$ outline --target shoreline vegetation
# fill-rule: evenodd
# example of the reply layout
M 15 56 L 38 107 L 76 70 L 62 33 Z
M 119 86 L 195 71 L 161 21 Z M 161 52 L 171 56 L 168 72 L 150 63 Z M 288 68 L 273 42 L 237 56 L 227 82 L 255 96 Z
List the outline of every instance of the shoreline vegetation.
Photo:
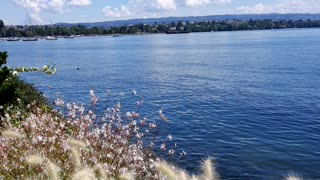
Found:
M 52 26 L 50 25 L 37 25 L 27 26 L 17 25 L 13 26 L 5 25 L 1 19 L 0 22 L 0 38 L 17 37 L 45 37 L 53 33 L 56 36 L 60 36 L 67 37 L 73 35 L 89 36 L 104 35 L 113 35 L 117 34 L 128 35 L 156 34 L 165 33 L 170 34 L 198 32 L 209 32 L 232 31 L 255 30 L 285 29 L 296 28 L 316 28 L 320 27 L 320 20 L 280 20 L 264 19 L 262 20 L 252 20 L 246 21 L 234 20 L 212 21 L 197 21 L 193 22 L 187 21 L 173 21 L 167 24 L 159 24 L 155 21 L 153 25 L 143 24 L 128 25 L 113 27 L 104 27 L 100 26 L 91 27 L 87 27 L 83 25 L 75 25 L 71 26 L 57 25 Z
M 51 179 L 55 180 L 62 179 L 116 179 L 131 180 L 138 179 L 199 180 L 216 180 L 220 179 L 211 158 L 205 159 L 199 169 L 200 175 L 190 175 L 185 171 L 167 163 L 157 157 L 152 148 L 157 148 L 156 138 L 159 130 L 157 123 L 166 123 L 167 120 L 162 110 L 159 111 L 159 122 L 151 121 L 138 113 L 143 104 L 143 96 L 138 96 L 136 91 L 132 90 L 129 94 L 136 103 L 134 111 L 128 111 L 122 103 L 121 99 L 125 94 L 112 95 L 109 89 L 106 93 L 106 99 L 116 98 L 117 102 L 114 106 L 108 103 L 109 107 L 101 117 L 93 110 L 99 98 L 95 96 L 94 89 L 90 89 L 91 104 L 87 106 L 83 104 L 71 103 L 66 103 L 61 96 L 57 95 L 54 105 L 50 105 L 46 98 L 31 85 L 19 80 L 18 73 L 34 71 L 49 74 L 55 74 L 55 67 L 45 66 L 41 68 L 29 68 L 23 67 L 10 69 L 6 66 L 7 52 L 0 52 L 0 95 L 4 97 L 9 94 L 13 95 L 0 103 L 1 116 L 0 137 L 0 179 Z M 169 149 L 163 141 L 159 148 L 171 155 L 179 154 L 173 149 Z M 285 179 L 290 180 L 298 180 L 302 178 L 290 172 Z M 167 139 L 172 139 L 170 133 Z

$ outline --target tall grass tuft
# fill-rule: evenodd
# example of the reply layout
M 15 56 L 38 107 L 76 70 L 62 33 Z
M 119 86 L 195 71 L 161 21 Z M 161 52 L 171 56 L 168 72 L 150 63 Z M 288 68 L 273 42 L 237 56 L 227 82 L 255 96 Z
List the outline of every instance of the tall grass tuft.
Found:
M 70 145 L 71 146 L 77 148 L 86 149 L 86 144 L 82 141 L 77 140 L 73 138 L 69 138 L 68 141 L 68 142 Z
M 181 170 L 178 174 L 178 179 L 183 180 L 188 180 L 192 178 L 183 170 Z
M 285 176 L 285 180 L 302 180 L 304 179 L 297 174 L 292 172 L 289 172 L 287 176 L 286 178 Z
M 50 161 L 48 161 L 47 164 L 47 168 L 46 168 L 48 172 L 48 174 L 50 178 L 50 180 L 58 180 L 60 179 L 59 176 L 60 171 L 58 167 L 56 166 L 58 165 L 56 165 Z
M 204 160 L 202 164 L 202 169 L 203 173 L 202 176 L 204 180 L 218 180 L 219 178 L 219 176 L 215 169 L 214 165 L 211 159 L 209 158 L 205 160 Z
M 85 169 L 81 169 L 75 172 L 72 177 L 72 180 L 95 180 L 97 179 L 95 175 L 94 170 L 89 168 L 83 168 Z
M 156 164 L 157 170 L 165 177 L 169 180 L 176 180 L 177 178 L 177 174 L 173 168 L 171 167 L 170 166 L 170 165 L 165 162 L 159 162 L 157 163 Z
M 197 180 L 217 180 L 219 179 L 219 175 L 216 171 L 213 164 L 211 159 L 209 158 L 203 162 L 202 167 L 203 174 L 202 174 L 198 176 L 194 175 L 194 174 L 190 176 L 190 175 L 183 170 L 182 169 L 178 169 L 171 165 L 165 162 L 156 162 L 155 165 L 157 169 L 160 173 L 160 179 L 175 180 L 190 180 L 188 179 Z
M 73 147 L 72 149 L 71 147 L 71 155 L 74 165 L 76 169 L 81 167 L 81 164 L 80 155 L 77 149 Z
M 134 176 L 132 174 L 128 173 L 124 173 L 119 176 L 118 177 L 119 180 L 135 180 Z
M 96 169 L 95 167 L 97 173 L 96 173 L 98 178 L 102 180 L 106 180 L 109 179 L 102 165 L 100 164 L 96 165 Z
M 23 139 L 24 137 L 22 134 L 16 131 L 10 130 L 6 130 L 1 132 L 2 136 L 2 137 L 9 138 Z
M 45 159 L 43 158 L 39 155 L 30 155 L 26 158 L 26 162 L 30 165 L 33 166 L 40 165 L 44 163 Z

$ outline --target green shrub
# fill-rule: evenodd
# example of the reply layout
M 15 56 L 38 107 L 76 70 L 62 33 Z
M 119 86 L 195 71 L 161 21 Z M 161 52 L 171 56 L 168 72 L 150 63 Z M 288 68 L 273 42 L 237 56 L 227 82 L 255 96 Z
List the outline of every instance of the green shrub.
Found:
M 13 105 L 15 110 L 18 112 L 28 112 L 28 109 L 25 107 L 29 104 L 35 103 L 39 107 L 43 107 L 46 109 L 50 109 L 46 99 L 41 92 L 37 91 L 34 86 L 23 81 L 18 78 L 18 72 L 33 72 L 31 71 L 39 72 L 43 72 L 47 74 L 53 74 L 55 71 L 55 67 L 45 66 L 41 69 L 37 68 L 30 68 L 22 67 L 13 69 L 6 66 L 8 56 L 7 52 L 0 52 L 0 119 L 1 121 L 1 117 L 4 117 L 5 111 L 9 105 Z M 16 123 L 20 123 L 20 120 L 17 120 Z M 2 126 L 2 122 L 0 121 L 0 126 Z M 12 111 L 7 113 L 12 114 Z
M 7 52 L 0 52 L 0 106 L 2 105 L 15 104 L 19 98 L 20 99 L 19 103 L 30 104 L 34 101 L 41 104 L 46 104 L 46 99 L 42 95 L 42 93 L 38 92 L 33 86 L 18 79 L 18 73 L 25 72 L 42 72 L 48 74 L 54 74 L 56 70 L 53 66 L 49 66 L 45 65 L 40 69 L 36 67 L 27 68 L 23 66 L 18 68 L 13 69 L 6 66 L 8 56 Z

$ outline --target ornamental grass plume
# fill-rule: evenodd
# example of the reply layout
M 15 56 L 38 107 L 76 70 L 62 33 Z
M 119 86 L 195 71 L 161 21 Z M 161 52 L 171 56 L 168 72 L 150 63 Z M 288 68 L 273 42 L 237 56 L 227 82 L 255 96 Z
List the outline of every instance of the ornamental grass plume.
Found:
M 203 170 L 202 178 L 205 180 L 218 180 L 219 178 L 219 176 L 215 169 L 214 165 L 211 159 L 209 158 L 205 160 L 204 160 L 202 164 L 202 172 Z
M 119 180 L 135 180 L 134 176 L 132 174 L 128 173 L 124 173 L 119 176 L 118 177 Z
M 72 177 L 72 180 L 95 180 L 97 179 L 95 175 L 94 170 L 89 168 L 83 168 L 85 169 L 81 169 L 75 172 Z
M 180 170 L 179 174 L 178 175 L 179 179 L 182 180 L 187 180 L 191 179 L 189 175 L 183 170 Z
M 2 137 L 9 138 L 23 139 L 24 137 L 22 134 L 16 131 L 10 130 L 6 130 L 1 132 L 2 136 Z
M 81 165 L 80 154 L 79 154 L 77 149 L 73 147 L 72 149 L 71 147 L 71 157 L 73 161 L 75 168 L 77 168 L 81 167 Z
M 191 180 L 199 180 L 199 179 L 196 175 L 192 175 Z
M 34 166 L 43 164 L 43 163 L 45 159 L 39 155 L 31 155 L 27 157 L 26 160 L 26 161 L 29 165 Z
M 106 180 L 109 179 L 105 171 L 105 170 L 101 164 L 97 164 L 95 170 L 96 168 L 97 176 L 98 178 L 102 180 Z
M 157 169 L 160 173 L 163 176 L 169 180 L 176 180 L 177 178 L 177 172 L 171 167 L 170 166 L 170 165 L 165 162 L 159 162 L 155 164 Z
M 285 180 L 302 180 L 304 179 L 297 174 L 292 172 L 289 172 L 287 176 L 286 178 L 285 176 Z
M 56 166 L 58 165 L 56 165 L 50 161 L 48 161 L 47 164 L 46 169 L 50 178 L 50 180 L 58 180 L 60 179 L 59 176 L 60 171 L 58 167 Z
M 86 144 L 82 141 L 77 140 L 73 138 L 69 138 L 68 141 L 69 145 L 76 148 L 86 149 Z
M 199 176 L 193 175 L 190 176 L 186 171 L 180 169 L 176 169 L 174 166 L 170 165 L 165 162 L 156 162 L 155 165 L 157 169 L 160 173 L 160 179 L 175 180 L 190 180 L 188 179 L 197 180 L 218 180 L 220 179 L 218 174 L 215 169 L 214 165 L 211 159 L 209 157 L 208 159 L 203 161 L 201 169 L 203 173 L 200 175 Z

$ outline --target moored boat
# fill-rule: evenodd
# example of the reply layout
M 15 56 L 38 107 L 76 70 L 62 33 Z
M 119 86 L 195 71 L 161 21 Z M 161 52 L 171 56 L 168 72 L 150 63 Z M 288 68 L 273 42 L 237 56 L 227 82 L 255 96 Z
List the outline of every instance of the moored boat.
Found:
M 46 40 L 57 40 L 58 38 L 54 36 L 48 36 L 47 35 Z
M 47 35 L 46 40 L 58 40 L 58 39 L 55 35 L 54 37 L 54 32 L 52 23 L 51 21 L 52 35 L 53 36 L 48 36 Z
M 166 34 L 182 34 L 191 33 L 189 31 L 166 31 Z
M 20 41 L 21 39 L 20 38 L 12 37 L 11 38 L 7 38 L 6 41 Z
M 26 38 L 23 38 L 22 41 L 38 41 L 38 38 L 36 37 L 30 37 Z
M 21 40 L 23 41 L 38 41 L 38 38 L 35 32 L 33 27 L 32 26 L 31 19 L 29 15 L 30 27 L 31 31 L 33 36 L 31 37 L 26 37 Z
M 69 36 L 64 36 L 65 39 L 74 39 L 76 37 L 72 35 Z

